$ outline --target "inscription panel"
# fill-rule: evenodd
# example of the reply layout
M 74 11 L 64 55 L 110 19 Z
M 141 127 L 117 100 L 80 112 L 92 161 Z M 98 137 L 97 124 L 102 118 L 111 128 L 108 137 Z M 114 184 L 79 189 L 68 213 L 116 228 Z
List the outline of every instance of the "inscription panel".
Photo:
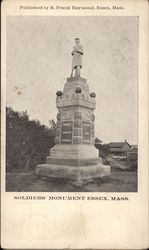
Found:
M 83 143 L 90 144 L 91 142 L 91 127 L 89 122 L 83 122 L 82 126 L 83 132 Z
M 62 122 L 61 131 L 61 144 L 72 144 L 72 121 L 64 121 Z

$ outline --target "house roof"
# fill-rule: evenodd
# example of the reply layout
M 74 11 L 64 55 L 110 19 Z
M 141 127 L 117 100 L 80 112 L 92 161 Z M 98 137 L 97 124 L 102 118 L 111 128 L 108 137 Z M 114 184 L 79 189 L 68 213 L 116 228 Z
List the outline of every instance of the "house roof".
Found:
M 110 148 L 123 148 L 124 146 L 124 145 L 128 144 L 129 146 L 131 145 L 127 142 L 110 142 L 109 145 Z
M 138 149 L 138 145 L 131 145 L 131 149 Z
M 138 152 L 138 148 L 132 148 L 131 147 L 130 152 Z

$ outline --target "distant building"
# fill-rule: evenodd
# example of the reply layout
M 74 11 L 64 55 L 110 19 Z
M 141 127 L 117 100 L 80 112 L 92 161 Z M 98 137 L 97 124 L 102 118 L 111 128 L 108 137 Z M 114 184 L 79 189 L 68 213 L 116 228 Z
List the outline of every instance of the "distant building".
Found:
M 132 145 L 129 151 L 127 152 L 127 156 L 128 160 L 133 161 L 133 160 L 137 160 L 138 158 L 138 145 Z
M 131 150 L 135 150 L 133 151 L 138 150 L 138 145 L 131 145 Z
M 125 140 L 124 142 L 110 142 L 109 145 L 109 155 L 114 156 L 123 156 L 127 157 L 127 154 L 130 149 L 131 149 L 131 145 Z

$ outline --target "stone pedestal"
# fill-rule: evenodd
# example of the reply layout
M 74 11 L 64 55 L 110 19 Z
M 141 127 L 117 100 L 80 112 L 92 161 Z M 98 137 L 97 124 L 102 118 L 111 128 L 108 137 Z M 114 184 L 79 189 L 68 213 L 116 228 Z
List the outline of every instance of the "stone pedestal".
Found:
M 58 109 L 57 120 L 56 136 L 55 140 L 56 144 L 51 150 L 49 155 L 46 160 L 46 164 L 37 165 L 37 174 L 39 175 L 52 177 L 59 178 L 71 179 L 76 181 L 87 180 L 100 177 L 101 178 L 110 174 L 110 166 L 104 166 L 98 156 L 98 150 L 93 146 L 94 142 L 94 123 L 95 117 L 93 113 L 96 104 L 95 99 L 95 93 L 90 93 L 88 85 L 85 78 L 77 77 L 70 77 L 72 78 L 67 78 L 67 82 L 65 83 L 63 93 L 60 91 L 57 92 L 56 104 Z

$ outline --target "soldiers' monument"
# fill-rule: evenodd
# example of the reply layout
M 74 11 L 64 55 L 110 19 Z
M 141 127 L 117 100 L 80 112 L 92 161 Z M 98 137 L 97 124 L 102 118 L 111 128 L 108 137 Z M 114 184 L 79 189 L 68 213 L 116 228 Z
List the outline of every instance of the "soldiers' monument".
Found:
M 69 179 L 73 182 L 77 184 L 82 184 L 83 182 L 91 180 L 95 178 L 101 178 L 105 176 L 110 175 L 110 166 L 103 165 L 101 160 L 98 155 L 98 150 L 94 146 L 94 125 L 95 117 L 93 113 L 96 104 L 95 97 L 95 93 L 89 93 L 89 87 L 86 80 L 80 76 L 80 71 L 82 67 L 82 62 L 83 48 L 80 43 L 79 38 L 76 38 L 75 41 L 76 45 L 73 47 L 72 56 L 72 71 L 70 77 L 71 78 L 67 78 L 67 82 L 65 83 L 63 92 L 57 91 L 57 95 L 56 102 L 58 110 L 57 119 L 56 136 L 55 141 L 56 145 L 52 148 L 49 155 L 46 160 L 46 164 L 41 164 L 37 165 L 37 174 L 43 176 L 58 178 Z

